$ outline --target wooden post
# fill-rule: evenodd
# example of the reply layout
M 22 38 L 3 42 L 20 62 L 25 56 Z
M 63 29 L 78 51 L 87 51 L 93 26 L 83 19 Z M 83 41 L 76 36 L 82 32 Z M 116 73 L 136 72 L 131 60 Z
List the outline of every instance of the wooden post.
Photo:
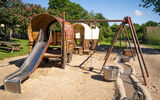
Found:
M 63 37 L 62 38 L 62 68 L 65 69 L 66 61 L 65 48 L 65 12 L 63 12 L 63 19 L 62 32 L 63 36 L 62 34 Z

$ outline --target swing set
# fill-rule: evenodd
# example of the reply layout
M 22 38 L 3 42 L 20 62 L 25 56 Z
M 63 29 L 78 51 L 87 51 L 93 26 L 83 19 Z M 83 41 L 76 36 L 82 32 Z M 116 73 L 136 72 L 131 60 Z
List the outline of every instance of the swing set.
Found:
M 129 16 L 123 18 L 125 19 L 122 20 L 66 20 L 68 22 L 89 22 L 93 23 L 100 22 L 121 22 L 121 23 L 118 28 L 118 29 L 110 46 L 109 50 L 106 54 L 105 56 L 105 60 L 103 65 L 100 71 L 100 75 L 101 74 L 104 67 L 105 66 L 107 65 L 107 62 L 114 47 L 116 41 L 119 35 L 121 34 L 123 28 L 125 32 L 123 33 L 123 37 L 125 41 L 126 46 L 128 49 L 124 35 L 128 38 L 127 39 L 132 55 L 132 56 L 134 55 L 134 51 L 133 51 L 129 37 L 129 34 L 128 33 L 125 25 L 128 24 L 130 29 L 131 34 L 134 46 L 134 48 L 136 52 L 137 57 L 139 62 L 139 64 L 143 78 L 145 86 L 146 84 L 147 86 L 146 76 L 146 74 L 148 78 L 149 76 L 148 69 L 147 69 L 143 56 L 142 50 L 140 46 L 139 42 L 134 26 L 132 22 L 131 17 L 127 17 Z M 63 26 L 65 26 L 64 23 L 65 25 L 65 12 L 63 12 Z M 121 39 L 120 41 L 120 49 L 121 47 Z M 145 69 L 145 74 L 144 72 Z M 62 38 L 64 39 L 66 38 Z M 62 40 L 64 41 L 66 40 Z

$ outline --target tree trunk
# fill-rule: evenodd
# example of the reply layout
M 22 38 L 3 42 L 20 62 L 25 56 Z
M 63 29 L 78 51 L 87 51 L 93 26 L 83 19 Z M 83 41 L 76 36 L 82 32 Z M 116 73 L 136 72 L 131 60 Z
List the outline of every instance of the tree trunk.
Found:
M 4 24 L 5 28 L 5 37 L 7 33 L 7 30 L 6 32 L 7 28 L 6 24 Z
M 10 38 L 14 38 L 12 37 L 14 33 L 14 29 L 13 25 L 10 29 Z
M 10 38 L 12 38 L 13 33 L 13 29 L 11 27 L 10 29 Z

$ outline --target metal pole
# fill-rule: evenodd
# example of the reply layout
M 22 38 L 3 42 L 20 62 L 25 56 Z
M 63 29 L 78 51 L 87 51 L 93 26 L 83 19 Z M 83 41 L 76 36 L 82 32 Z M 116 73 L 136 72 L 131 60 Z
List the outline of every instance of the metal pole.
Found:
M 120 33 L 120 56 L 122 56 L 122 33 Z
M 131 33 L 133 40 L 136 52 L 139 63 L 141 70 L 142 75 L 144 80 L 145 85 L 147 85 L 146 79 L 144 74 L 142 66 L 138 52 L 137 46 L 136 45 L 136 41 L 134 35 L 134 34 L 131 23 L 129 17 L 127 17 L 128 22 L 131 32 Z
M 142 61 L 144 65 L 144 67 L 148 78 L 149 76 L 149 74 L 144 60 L 142 50 L 140 46 L 136 32 L 133 24 L 130 17 L 129 17 L 131 24 L 133 28 L 134 36 L 136 40 L 138 47 L 138 49 L 140 53 L 141 59 L 142 57 Z
M 120 33 L 122 28 L 123 28 L 124 24 L 123 22 L 122 22 L 119 27 L 117 32 L 114 37 L 113 41 L 109 49 L 109 51 L 107 55 L 104 63 L 100 71 L 100 75 L 102 71 L 104 66 L 106 65 L 108 60 L 113 48 L 118 36 L 119 36 Z
M 65 20 L 68 22 L 123 22 L 123 20 Z
M 127 46 L 126 39 L 124 33 L 125 32 L 122 33 L 125 44 L 127 49 L 128 49 L 128 44 Z
M 124 28 L 127 39 L 128 42 L 132 53 L 132 58 L 134 55 L 133 54 L 133 50 L 130 42 L 129 35 L 127 31 L 125 25 Z
M 63 19 L 62 32 L 63 35 L 62 40 L 62 68 L 65 69 L 66 62 L 65 49 L 65 12 L 63 12 L 62 16 L 63 14 Z

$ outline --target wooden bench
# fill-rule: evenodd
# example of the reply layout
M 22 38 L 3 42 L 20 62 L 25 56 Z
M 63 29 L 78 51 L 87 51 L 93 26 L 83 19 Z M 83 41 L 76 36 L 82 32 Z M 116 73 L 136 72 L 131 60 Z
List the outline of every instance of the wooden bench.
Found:
M 0 49 L 5 49 L 11 52 L 12 53 L 16 50 L 21 50 L 22 48 L 20 45 L 20 44 L 8 42 L 4 41 L 0 41 Z

